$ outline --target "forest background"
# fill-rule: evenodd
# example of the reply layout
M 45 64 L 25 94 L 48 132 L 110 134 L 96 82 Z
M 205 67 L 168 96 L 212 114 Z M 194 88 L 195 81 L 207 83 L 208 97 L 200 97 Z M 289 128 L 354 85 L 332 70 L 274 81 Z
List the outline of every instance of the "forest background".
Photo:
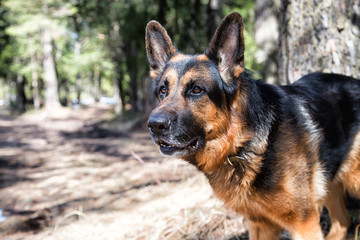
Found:
M 166 0 L 135 0 L 1 0 L 0 10 L 0 104 L 10 106 L 20 112 L 35 108 L 46 107 L 69 106 L 79 103 L 102 101 L 112 102 L 116 114 L 126 111 L 137 112 L 149 111 L 155 104 L 148 75 L 148 68 L 144 43 L 144 29 L 148 20 L 155 19 L 164 25 L 180 51 L 190 54 L 201 53 L 205 50 L 210 39 L 223 16 L 233 11 L 239 11 L 244 18 L 246 54 L 245 63 L 247 68 L 255 72 L 257 77 L 271 83 L 289 83 L 311 71 L 336 72 L 359 77 L 360 42 L 359 37 L 359 1 L 342 0 L 306 1 L 197 0 L 172 1 Z
M 146 111 L 152 107 L 154 101 L 148 76 L 148 66 L 145 53 L 144 38 L 145 27 L 148 21 L 156 19 L 166 27 L 180 50 L 190 54 L 204 52 L 211 35 L 224 14 L 234 11 L 242 12 L 246 25 L 247 50 L 250 56 L 254 55 L 256 48 L 253 35 L 254 5 L 253 1 L 218 1 L 196 0 L 175 1 L 159 0 L 155 1 L 143 0 L 130 1 L 126 0 L 30 0 L 10 0 L 1 2 L 0 14 L 0 98 L 3 104 L 9 105 L 21 112 L 32 108 L 65 106 L 96 101 L 111 101 L 117 114 L 129 110 L 133 112 Z M 260 68 L 253 56 L 247 59 L 248 67 Z
M 154 18 L 164 26 L 180 51 L 188 54 L 203 53 L 216 28 L 226 14 L 235 11 L 241 13 L 244 21 L 245 53 L 245 67 L 254 72 L 254 77 L 273 84 L 288 84 L 310 72 L 317 71 L 338 73 L 360 78 L 360 0 L 174 0 L 0 0 L 0 238 L 12 240 L 64 239 L 248 239 L 246 223 L 242 217 L 224 208 L 223 203 L 216 199 L 205 177 L 184 161 L 163 158 L 151 141 L 146 125 L 146 117 L 156 103 L 151 86 L 145 49 L 145 25 Z M 352 223 L 347 239 L 354 239 L 354 229 L 360 222 L 360 201 L 348 201 Z M 328 213 L 324 211 L 321 218 L 322 228 L 325 234 L 330 228 Z M 280 239 L 290 240 L 285 231 Z

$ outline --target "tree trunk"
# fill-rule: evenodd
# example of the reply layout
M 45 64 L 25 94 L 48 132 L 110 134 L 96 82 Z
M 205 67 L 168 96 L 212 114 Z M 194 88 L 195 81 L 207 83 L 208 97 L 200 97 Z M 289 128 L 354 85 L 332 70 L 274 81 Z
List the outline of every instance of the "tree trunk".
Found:
M 26 103 L 25 86 L 25 80 L 23 75 L 19 74 L 17 74 L 16 88 L 17 90 L 16 100 L 17 106 L 17 110 L 21 113 L 25 112 L 26 108 L 25 107 Z
M 135 41 L 131 41 L 129 49 L 129 61 L 130 85 L 130 96 L 131 110 L 134 112 L 138 112 L 139 109 L 138 104 L 138 93 L 137 74 L 137 70 L 138 72 L 136 61 L 136 45 L 135 47 L 136 42 Z
M 32 90 L 33 96 L 33 100 L 34 108 L 37 110 L 41 109 L 40 108 L 40 95 L 39 90 L 38 75 L 36 70 L 32 70 L 32 85 L 33 89 Z
M 207 18 L 208 28 L 207 33 L 208 41 L 210 41 L 214 34 L 217 28 L 221 22 L 223 16 L 222 15 L 222 10 L 221 3 L 222 5 L 222 0 L 209 0 L 208 5 L 207 14 Z
M 191 8 L 189 11 L 190 17 L 191 15 L 191 20 L 189 24 L 189 30 L 188 28 L 189 34 L 190 42 L 192 42 L 192 53 L 198 53 L 199 51 L 203 51 L 203 49 L 207 46 L 208 42 L 208 40 L 203 38 L 207 31 L 202 31 L 203 29 L 205 30 L 205 28 L 206 24 L 202 26 L 203 20 L 202 21 L 203 14 L 201 8 L 202 8 L 202 4 L 200 0 L 195 0 L 192 4 Z M 219 13 L 221 14 L 221 11 Z M 221 15 L 219 17 L 221 18 Z
M 54 60 L 53 51 L 52 39 L 50 30 L 48 26 L 44 26 L 42 34 L 43 54 L 44 54 L 43 63 L 44 72 L 45 88 L 45 107 L 49 109 L 56 107 L 60 107 L 58 92 L 58 85 L 56 73 L 55 68 L 55 64 Z
M 25 82 L 23 74 L 17 73 L 16 78 L 16 107 L 17 111 L 21 113 L 26 111 L 25 110 L 26 99 L 25 92 Z M 21 64 L 19 56 L 16 56 L 14 61 L 16 65 L 20 65 Z
M 76 82 L 75 82 L 77 94 L 77 103 L 80 104 L 81 99 L 82 87 L 82 83 L 81 74 L 79 71 L 76 76 Z M 79 40 L 78 39 L 75 41 L 74 48 L 74 55 L 77 57 L 79 57 L 81 52 L 81 44 Z
M 115 67 L 113 77 L 114 98 L 115 102 L 114 108 L 115 114 L 119 115 L 122 111 L 122 101 L 120 95 L 120 90 L 119 86 L 118 73 Z
M 120 97 L 122 105 L 122 109 L 125 109 L 126 107 L 126 99 L 125 101 L 126 92 L 124 88 L 124 85 L 122 81 L 121 81 L 124 77 L 124 73 L 121 69 L 119 73 L 118 71 L 119 87 Z
M 359 32 L 360 28 L 360 19 L 359 15 L 360 1 L 348 0 L 308 1 L 310 0 L 296 1 L 281 0 L 280 7 L 280 42 L 281 54 L 279 54 L 280 65 L 280 69 L 279 73 L 282 83 L 291 83 L 307 73 L 315 71 L 339 73 L 349 75 L 355 77 L 360 78 L 360 36 Z
M 75 40 L 74 47 L 74 53 L 75 57 L 79 59 L 79 57 L 81 53 L 81 43 L 79 39 L 80 37 L 80 30 L 81 32 L 80 23 L 80 19 L 77 14 L 72 17 L 73 19 L 74 24 L 76 35 L 77 35 Z M 76 79 L 75 83 L 77 95 L 77 103 L 80 104 L 82 91 L 83 90 L 82 85 L 81 72 L 78 72 L 76 75 Z
M 8 72 L 6 76 L 5 92 L 6 95 L 5 102 L 6 100 L 5 105 L 11 105 L 12 101 L 12 94 L 14 87 L 14 85 L 13 76 L 11 72 Z
M 99 101 L 101 97 L 101 78 L 100 67 L 99 65 L 95 65 L 91 75 L 92 89 L 92 93 L 94 98 L 96 102 L 100 102 Z
M 95 70 L 91 71 L 90 79 L 91 85 L 91 94 L 95 101 L 96 102 L 98 102 L 98 98 L 96 96 L 96 92 L 95 77 L 95 71 L 93 71 Z
M 118 79 L 121 75 L 122 59 L 124 54 L 123 53 L 121 47 L 121 37 L 119 33 L 119 23 L 114 21 L 110 23 L 112 27 L 109 32 L 109 41 L 108 43 L 111 48 L 112 52 L 112 59 L 114 64 L 113 75 L 113 76 L 114 98 L 115 102 L 114 110 L 116 114 L 120 114 L 122 111 L 123 102 L 122 102 L 120 89 L 121 81 L 123 79 Z
M 102 74 L 100 70 L 98 72 L 97 79 L 96 77 L 97 81 L 97 91 L 98 99 L 100 100 L 102 96 Z
M 69 84 L 70 84 L 68 79 L 64 77 L 59 79 L 59 84 L 60 100 L 62 106 L 71 106 L 72 104 L 72 100 L 70 98 L 70 89 Z
M 254 26 L 255 34 L 255 40 L 259 48 L 256 54 L 256 60 L 262 63 L 262 67 L 261 74 L 263 79 L 268 83 L 275 84 L 279 83 L 278 76 L 278 38 L 279 40 L 278 31 L 278 18 L 277 20 L 278 13 L 276 4 L 277 0 L 270 0 L 266 1 L 262 0 L 255 0 L 255 22 Z
M 31 45 L 31 54 L 30 58 L 31 64 L 31 70 L 32 76 L 31 74 L 32 80 L 32 91 L 34 108 L 37 110 L 41 109 L 40 108 L 40 98 L 39 85 L 39 81 L 38 74 L 36 68 L 37 64 L 37 60 L 35 51 L 33 45 Z
M 165 24 L 166 22 L 166 21 L 165 17 L 168 10 L 167 0 L 158 0 L 158 7 L 159 5 L 158 10 L 157 17 L 158 21 L 162 24 Z

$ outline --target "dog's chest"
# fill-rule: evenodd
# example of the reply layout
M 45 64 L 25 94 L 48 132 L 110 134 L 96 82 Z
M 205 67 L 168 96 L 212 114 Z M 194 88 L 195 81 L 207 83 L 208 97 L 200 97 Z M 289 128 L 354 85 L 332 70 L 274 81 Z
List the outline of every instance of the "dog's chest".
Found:
M 210 184 L 215 194 L 218 198 L 224 202 L 227 207 L 241 214 L 245 214 L 247 211 L 251 211 L 250 206 L 253 208 L 258 208 L 258 204 L 253 201 L 254 194 L 255 194 L 251 186 L 251 182 L 245 174 L 241 174 L 237 173 L 235 169 L 231 169 L 230 166 L 220 170 L 215 173 L 207 175 Z

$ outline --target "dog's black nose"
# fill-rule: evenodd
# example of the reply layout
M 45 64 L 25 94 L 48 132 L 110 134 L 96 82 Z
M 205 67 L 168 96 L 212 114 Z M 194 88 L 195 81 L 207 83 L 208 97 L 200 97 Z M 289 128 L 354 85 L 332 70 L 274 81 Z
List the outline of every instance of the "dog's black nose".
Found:
M 160 113 L 156 114 L 151 114 L 148 120 L 148 122 L 147 124 L 151 132 L 155 133 L 153 134 L 158 134 L 162 133 L 170 128 L 171 120 L 168 114 Z

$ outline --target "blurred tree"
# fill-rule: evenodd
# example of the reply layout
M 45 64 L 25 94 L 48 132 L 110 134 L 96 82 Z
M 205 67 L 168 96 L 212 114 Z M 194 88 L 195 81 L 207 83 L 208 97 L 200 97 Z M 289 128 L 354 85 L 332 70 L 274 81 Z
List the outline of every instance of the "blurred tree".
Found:
M 222 6 L 222 0 L 209 0 L 208 3 L 207 13 L 208 23 L 208 28 L 207 33 L 208 41 L 210 42 L 217 28 L 220 24 L 223 17 Z
M 280 79 L 282 79 L 282 83 L 291 83 L 307 73 L 314 71 L 332 72 L 345 74 L 360 78 L 360 9 L 360 2 L 355 0 L 343 1 L 344 0 L 321 1 L 294 1 L 282 0 L 280 7 Z
M 40 110 L 41 100 L 40 91 L 39 89 L 38 64 L 40 62 L 39 57 L 36 50 L 35 44 L 33 40 L 33 38 L 32 37 L 29 43 L 30 63 L 29 67 L 31 68 L 31 72 L 32 86 L 33 90 L 32 92 L 33 96 L 33 100 L 34 108 L 38 110 L 39 108 Z
M 254 24 L 255 40 L 258 47 L 255 57 L 257 62 L 262 63 L 262 67 L 260 72 L 264 81 L 268 83 L 275 84 L 279 84 L 278 73 L 278 54 L 279 56 L 278 47 L 279 34 L 278 31 L 279 27 L 278 23 L 278 19 L 279 11 L 278 13 L 279 5 L 278 7 L 279 1 L 277 0 L 270 0 L 266 1 L 260 0 L 255 0 L 255 20 Z
M 78 59 L 81 54 L 81 52 L 82 44 L 80 40 L 81 28 L 80 26 L 81 22 L 80 16 L 78 14 L 74 14 L 73 16 L 72 14 L 73 23 L 75 32 L 74 43 L 74 57 Z M 77 94 L 77 101 L 80 102 L 81 102 L 82 83 L 81 82 L 81 72 L 79 71 L 76 75 L 76 82 L 75 82 Z
M 258 74 L 262 68 L 261 64 L 257 61 L 256 56 L 257 50 L 258 52 L 258 47 L 255 40 L 254 28 L 255 14 L 255 6 L 254 1 L 246 0 L 224 0 L 223 9 L 225 15 L 229 14 L 230 12 L 235 11 L 239 12 L 242 16 L 243 21 L 244 23 L 244 27 L 243 31 L 245 48 L 245 57 L 244 59 L 246 68 L 252 70 L 256 78 L 262 77 Z
M 41 59 L 42 59 L 42 75 L 45 81 L 45 91 L 44 100 L 45 106 L 50 108 L 60 106 L 59 102 L 57 84 L 57 78 L 55 66 L 53 44 L 53 38 L 62 33 L 63 29 L 58 20 L 65 16 L 69 13 L 68 9 L 62 5 L 58 5 L 54 2 L 49 0 L 36 0 L 32 1 L 9 0 L 4 3 L 9 10 L 9 17 L 12 24 L 7 28 L 7 32 L 14 38 L 19 50 L 18 54 L 14 56 L 21 58 L 20 60 L 16 60 L 16 64 L 21 63 L 16 74 L 21 74 L 26 75 L 31 74 L 33 88 L 35 88 L 33 98 L 36 106 L 39 106 L 40 98 L 38 86 L 38 73 Z M 41 53 L 41 57 L 36 54 L 39 52 Z M 18 77 L 18 83 L 20 78 Z
M 113 65 L 109 55 L 110 53 L 106 46 L 107 37 L 104 33 L 104 29 L 95 25 L 91 25 L 92 21 L 101 21 L 102 17 L 98 16 L 91 11 L 94 11 L 93 1 L 72 1 L 68 5 L 66 0 L 63 4 L 67 5 L 71 12 L 67 19 L 63 20 L 62 23 L 66 28 L 66 33 L 60 38 L 55 41 L 55 45 L 57 49 L 57 72 L 60 79 L 61 86 L 60 86 L 62 102 L 70 104 L 70 98 L 76 99 L 75 103 L 81 103 L 83 97 L 87 98 L 91 97 L 99 101 L 102 94 L 102 80 L 111 78 L 109 72 L 113 70 Z
M 26 103 L 25 86 L 25 80 L 23 75 L 22 75 L 20 71 L 17 71 L 16 78 L 16 107 L 19 113 L 25 112 L 26 108 Z M 15 64 L 15 67 L 20 68 L 21 64 L 21 61 L 19 56 L 15 56 L 14 60 Z
M 7 26 L 8 28 L 10 24 L 9 15 L 9 10 L 3 6 L 0 2 L 0 86 L 3 85 L 3 87 L 0 92 L 0 96 L 6 104 L 10 104 L 11 100 L 11 77 L 12 73 L 10 72 L 12 55 L 11 43 L 14 41 L 6 32 Z
M 6 0 L 4 5 L 0 5 L 0 11 L 6 13 L 0 16 L 0 34 L 5 33 L 8 38 L 0 39 L 0 46 L 5 50 L 0 53 L 0 78 L 14 91 L 18 89 L 17 97 L 21 96 L 20 89 L 15 87 L 17 82 L 22 82 L 25 95 L 29 99 L 33 99 L 33 104 L 36 109 L 42 102 L 46 106 L 58 105 L 59 97 L 63 105 L 68 105 L 74 97 L 79 102 L 89 97 L 99 100 L 102 94 L 113 94 L 115 102 L 114 110 L 117 114 L 125 110 L 130 110 L 134 112 L 150 110 L 155 100 L 151 88 L 151 83 L 148 79 L 148 66 L 145 55 L 144 36 L 144 30 L 147 22 L 153 19 L 158 20 L 166 27 L 179 50 L 191 54 L 202 52 L 206 48 L 209 41 L 208 31 L 214 31 L 221 17 L 231 11 L 240 11 L 244 17 L 245 27 L 245 37 L 248 55 L 246 61 L 247 67 L 256 70 L 257 65 L 253 63 L 256 47 L 252 30 L 253 12 L 254 4 L 249 0 L 224 1 L 220 0 L 187 0 L 181 1 L 159 0 L 155 1 L 147 0 L 35 0 L 31 1 L 15 0 Z
M 53 53 L 53 47 L 51 27 L 51 22 L 44 20 L 45 24 L 41 26 L 41 40 L 43 48 L 43 63 L 45 86 L 45 107 L 49 109 L 55 108 L 60 106 L 58 94 L 58 85 L 56 72 L 55 67 L 55 63 Z M 48 7 L 46 2 L 43 7 L 45 9 L 45 13 L 48 13 Z

